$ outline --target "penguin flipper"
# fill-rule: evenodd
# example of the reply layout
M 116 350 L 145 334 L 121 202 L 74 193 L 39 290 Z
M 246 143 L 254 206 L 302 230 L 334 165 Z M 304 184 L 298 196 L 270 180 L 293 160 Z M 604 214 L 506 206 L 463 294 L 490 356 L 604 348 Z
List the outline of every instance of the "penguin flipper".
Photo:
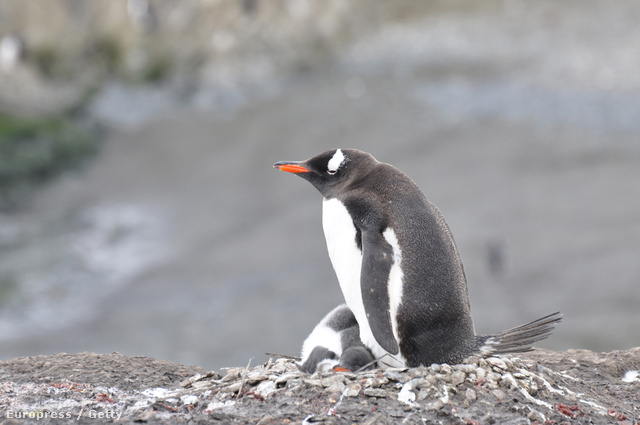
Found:
M 379 345 L 390 354 L 398 354 L 399 350 L 398 345 L 393 333 L 390 314 L 389 287 L 389 277 L 393 263 L 393 248 L 379 231 L 361 230 L 362 249 L 361 290 L 364 307 L 368 322 L 374 337 Z

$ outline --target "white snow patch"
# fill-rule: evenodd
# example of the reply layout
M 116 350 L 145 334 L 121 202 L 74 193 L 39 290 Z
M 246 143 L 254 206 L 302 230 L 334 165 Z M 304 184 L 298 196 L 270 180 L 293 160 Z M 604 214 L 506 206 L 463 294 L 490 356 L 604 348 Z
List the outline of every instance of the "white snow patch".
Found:
M 184 395 L 180 397 L 180 399 L 184 404 L 189 405 L 195 404 L 199 399 L 199 397 L 195 395 Z
M 164 388 L 156 387 L 158 388 L 150 388 L 143 391 L 142 390 L 142 394 L 149 397 L 156 398 L 160 398 L 162 399 L 167 398 L 168 395 L 172 393 L 173 392 Z
M 398 401 L 413 407 L 418 405 L 415 403 L 416 397 L 414 390 L 416 384 L 415 380 L 412 380 L 403 385 L 403 386 L 398 394 Z
M 233 400 L 226 400 L 228 401 L 222 402 L 218 401 L 209 403 L 206 408 L 205 411 L 211 411 L 216 409 L 234 406 L 237 402 Z
M 625 373 L 625 375 L 622 379 L 623 382 L 627 383 L 631 383 L 636 381 L 640 382 L 640 372 L 636 370 L 630 370 Z

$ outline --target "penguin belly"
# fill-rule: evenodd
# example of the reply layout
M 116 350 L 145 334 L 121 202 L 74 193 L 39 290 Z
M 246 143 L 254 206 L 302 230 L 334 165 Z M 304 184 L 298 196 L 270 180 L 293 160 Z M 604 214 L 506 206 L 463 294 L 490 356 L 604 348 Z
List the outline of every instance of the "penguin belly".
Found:
M 359 325 L 361 340 L 371 351 L 376 359 L 381 358 L 378 364 L 382 367 L 405 367 L 405 362 L 400 353 L 394 356 L 389 353 L 376 341 L 368 321 L 362 297 L 361 283 L 362 253 L 356 242 L 356 230 L 353 220 L 344 204 L 336 198 L 323 200 L 322 222 L 329 256 L 333 267 L 336 274 L 346 303 L 353 313 Z M 392 282 L 392 292 L 390 293 L 391 313 L 395 314 L 400 301 L 397 295 L 401 293 L 401 282 Z M 395 265 L 390 276 L 401 279 L 402 273 L 398 271 L 400 265 Z M 398 340 L 396 318 L 393 314 L 391 318 L 396 341 Z

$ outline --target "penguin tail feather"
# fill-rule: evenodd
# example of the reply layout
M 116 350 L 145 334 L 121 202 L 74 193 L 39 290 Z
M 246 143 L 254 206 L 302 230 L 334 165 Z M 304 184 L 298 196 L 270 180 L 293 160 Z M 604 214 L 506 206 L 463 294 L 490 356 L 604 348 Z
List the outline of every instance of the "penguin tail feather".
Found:
M 480 349 L 480 353 L 487 356 L 510 353 L 527 352 L 533 349 L 532 344 L 536 342 L 548 338 L 554 329 L 556 324 L 560 322 L 562 318 L 561 312 L 557 312 L 524 324 L 487 337 Z

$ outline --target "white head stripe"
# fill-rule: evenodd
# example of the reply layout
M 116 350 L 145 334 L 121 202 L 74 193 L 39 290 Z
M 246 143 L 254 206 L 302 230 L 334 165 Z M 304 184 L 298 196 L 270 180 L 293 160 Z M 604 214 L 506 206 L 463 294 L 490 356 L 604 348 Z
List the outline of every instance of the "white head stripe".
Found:
M 337 171 L 342 163 L 344 162 L 345 158 L 345 157 L 341 149 L 337 149 L 334 155 L 330 161 L 328 163 L 328 170 L 331 171 Z

